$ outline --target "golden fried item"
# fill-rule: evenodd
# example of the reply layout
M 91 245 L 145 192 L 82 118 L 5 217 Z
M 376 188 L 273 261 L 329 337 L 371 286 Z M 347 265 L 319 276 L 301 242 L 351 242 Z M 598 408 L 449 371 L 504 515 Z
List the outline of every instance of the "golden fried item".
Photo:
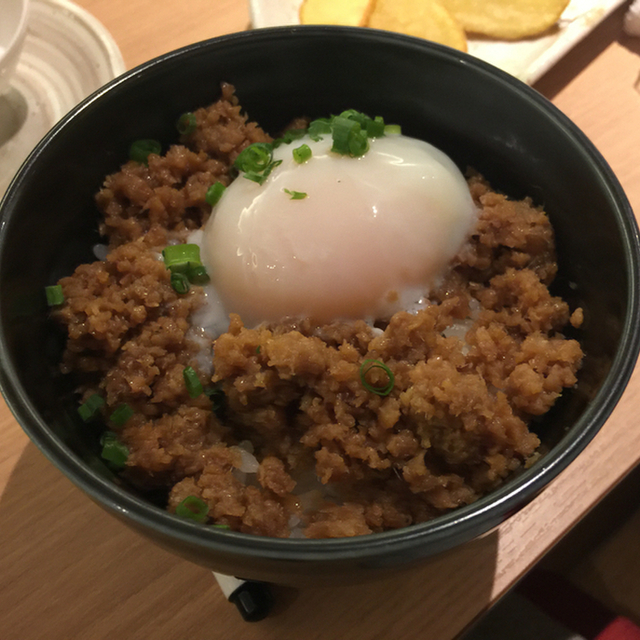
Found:
M 377 0 L 368 21 L 368 27 L 398 32 L 419 37 L 452 47 L 462 51 L 467 51 L 467 41 L 463 28 L 439 0 Z
M 502 39 L 514 40 L 539 34 L 547 30 L 555 24 L 568 4 L 570 0 L 440 0 L 461 25 L 467 33 L 474 33 Z

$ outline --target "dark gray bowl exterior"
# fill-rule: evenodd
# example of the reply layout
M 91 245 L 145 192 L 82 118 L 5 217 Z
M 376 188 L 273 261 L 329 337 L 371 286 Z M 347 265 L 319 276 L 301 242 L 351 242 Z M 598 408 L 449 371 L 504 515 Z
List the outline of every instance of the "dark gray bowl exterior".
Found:
M 7 401 L 23 428 L 53 463 L 102 506 L 145 535 L 182 556 L 221 572 L 284 583 L 366 577 L 380 570 L 407 565 L 488 532 L 529 501 L 575 458 L 600 428 L 625 388 L 638 353 L 638 231 L 629 203 L 609 167 L 583 134 L 544 98 L 515 79 L 459 52 L 394 34 L 344 28 L 294 27 L 241 33 L 200 43 L 145 64 L 107 85 L 73 111 L 38 146 L 15 179 L 2 204 L 0 224 L 0 382 Z M 232 82 L 247 113 L 273 133 L 295 115 L 321 116 L 352 107 L 403 125 L 404 133 L 428 140 L 448 153 L 463 169 L 471 164 L 496 186 L 514 197 L 531 196 L 548 211 L 556 231 L 561 268 L 555 290 L 585 309 L 585 324 L 578 334 L 587 353 L 579 382 L 535 428 L 551 450 L 537 464 L 488 497 L 431 522 L 383 534 L 336 540 L 278 540 L 225 532 L 182 521 L 119 485 L 98 458 L 97 435 L 79 422 L 70 383 L 56 372 L 63 339 L 47 318 L 42 289 L 92 257 L 90 246 L 97 241 L 97 214 L 93 198 L 105 175 L 118 169 L 133 139 L 154 137 L 166 145 L 175 140 L 174 122 L 181 113 L 212 102 L 218 97 L 220 81 Z

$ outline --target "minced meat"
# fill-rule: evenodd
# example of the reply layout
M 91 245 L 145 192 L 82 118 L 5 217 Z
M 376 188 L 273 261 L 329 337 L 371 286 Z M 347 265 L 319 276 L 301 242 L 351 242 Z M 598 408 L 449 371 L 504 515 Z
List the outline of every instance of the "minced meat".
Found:
M 205 192 L 215 182 L 230 183 L 234 158 L 249 144 L 272 139 L 255 124 L 247 121 L 230 86 L 224 84 L 219 102 L 195 112 L 197 127 L 161 156 L 151 155 L 146 165 L 130 161 L 107 179 L 96 197 L 109 247 L 107 259 L 78 267 L 74 274 L 61 280 L 66 302 L 53 314 L 69 331 L 61 370 L 78 376 L 81 401 L 98 392 L 104 399 L 103 418 L 130 453 L 121 475 L 140 490 L 164 490 L 169 511 L 192 495 L 208 505 L 208 522 L 259 535 L 320 538 L 362 535 L 422 522 L 479 499 L 539 457 L 539 438 L 528 428 L 533 418 L 546 413 L 566 388 L 573 387 L 583 354 L 578 342 L 562 335 L 567 325 L 580 326 L 582 314 L 548 291 L 557 269 L 552 228 L 544 211 L 527 200 L 515 202 L 493 191 L 480 175 L 469 174 L 468 186 L 480 213 L 476 228 L 427 307 L 414 313 L 400 312 L 379 326 L 357 321 L 318 326 L 304 320 L 249 329 L 232 313 L 228 331 L 214 340 L 210 365 L 202 367 L 202 354 L 211 352 L 211 339 L 195 333 L 189 319 L 204 300 L 200 286 L 178 295 L 158 254 L 168 243 L 182 241 L 211 215 Z M 366 360 L 380 361 L 389 369 L 372 368 L 366 381 L 375 387 L 395 378 L 390 395 L 380 396 L 363 385 L 361 367 Z M 204 387 L 216 393 L 191 398 L 184 384 L 183 369 L 194 367 Z M 108 415 L 125 402 L 134 412 L 120 429 L 108 423 Z

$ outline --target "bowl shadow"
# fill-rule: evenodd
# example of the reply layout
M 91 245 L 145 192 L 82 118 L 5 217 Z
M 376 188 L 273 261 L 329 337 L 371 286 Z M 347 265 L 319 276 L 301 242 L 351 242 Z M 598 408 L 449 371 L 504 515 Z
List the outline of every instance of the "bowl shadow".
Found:
M 623 34 L 622 29 L 623 18 L 627 8 L 626 2 L 599 24 L 582 40 L 562 57 L 562 62 L 554 66 L 532 85 L 538 91 L 551 101 L 557 95 L 614 42 L 618 42 L 632 50 L 638 51 L 638 47 L 634 48 L 633 39 Z

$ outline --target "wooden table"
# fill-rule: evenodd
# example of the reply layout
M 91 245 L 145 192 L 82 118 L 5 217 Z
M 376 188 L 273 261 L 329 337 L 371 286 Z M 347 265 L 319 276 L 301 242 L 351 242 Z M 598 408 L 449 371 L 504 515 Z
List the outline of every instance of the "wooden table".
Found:
M 447 640 L 454 637 L 490 606 L 554 545 L 562 536 L 640 460 L 640 428 L 637 424 L 640 378 L 637 372 L 615 411 L 588 449 L 538 498 L 494 532 L 408 573 L 363 586 L 277 590 L 278 606 L 275 614 L 254 626 L 242 622 L 234 607 L 225 601 L 210 572 L 168 554 L 137 536 L 97 507 L 56 470 L 27 439 L 2 402 L 0 408 L 0 637 L 5 640 L 121 639 L 188 640 L 237 639 L 288 640 L 397 638 Z M 611 164 L 636 210 L 640 212 L 640 95 L 634 88 L 640 72 L 640 40 L 622 36 L 622 8 L 609 18 L 537 83 L 537 87 L 584 130 Z M 164 0 L 79 0 L 79 4 L 94 14 L 113 34 L 129 67 L 170 50 L 201 39 L 247 28 L 251 22 L 245 0 L 191 0 L 187 3 Z

